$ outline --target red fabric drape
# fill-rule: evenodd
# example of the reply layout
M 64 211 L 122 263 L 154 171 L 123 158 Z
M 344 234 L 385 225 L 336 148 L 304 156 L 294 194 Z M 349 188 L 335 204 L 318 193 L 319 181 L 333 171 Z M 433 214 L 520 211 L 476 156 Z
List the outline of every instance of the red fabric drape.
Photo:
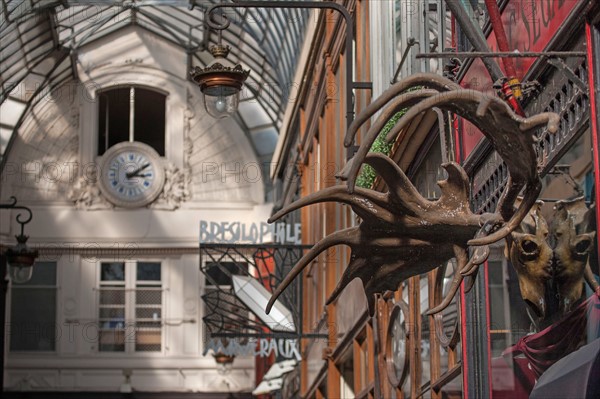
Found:
M 600 291 L 596 295 L 592 295 L 575 309 L 566 315 L 560 320 L 540 332 L 521 338 L 516 345 L 508 348 L 503 352 L 503 356 L 508 355 L 516 356 L 522 353 L 528 360 L 537 377 L 557 361 L 577 349 L 581 341 L 585 337 L 588 325 L 588 320 L 593 323 L 600 323 Z

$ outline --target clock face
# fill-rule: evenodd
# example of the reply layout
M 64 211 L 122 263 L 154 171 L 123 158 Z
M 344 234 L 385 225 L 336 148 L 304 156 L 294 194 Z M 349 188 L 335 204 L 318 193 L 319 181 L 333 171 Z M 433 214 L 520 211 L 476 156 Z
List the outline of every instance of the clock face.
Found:
M 102 165 L 100 181 L 100 186 L 103 194 L 115 205 L 129 208 L 145 206 L 155 200 L 163 189 L 165 177 L 163 164 L 161 159 L 154 149 L 145 144 L 137 142 L 124 142 L 116 145 L 107 150 L 102 159 Z

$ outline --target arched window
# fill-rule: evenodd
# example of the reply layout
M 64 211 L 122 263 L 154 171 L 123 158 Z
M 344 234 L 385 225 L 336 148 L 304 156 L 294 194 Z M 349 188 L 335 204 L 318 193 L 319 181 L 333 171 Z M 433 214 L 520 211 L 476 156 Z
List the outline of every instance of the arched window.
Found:
M 99 94 L 98 145 L 98 155 L 102 155 L 109 148 L 118 143 L 126 141 L 135 141 L 147 144 L 154 148 L 160 156 L 165 156 L 165 107 L 166 95 L 156 91 L 135 87 L 121 87 L 104 91 Z

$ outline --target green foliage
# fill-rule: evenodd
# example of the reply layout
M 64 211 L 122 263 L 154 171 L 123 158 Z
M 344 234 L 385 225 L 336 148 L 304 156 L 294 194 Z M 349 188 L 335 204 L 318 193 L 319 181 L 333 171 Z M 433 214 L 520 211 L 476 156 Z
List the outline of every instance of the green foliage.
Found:
M 392 118 L 391 117 L 381 131 L 371 147 L 370 152 L 378 152 L 389 156 L 392 148 L 392 144 L 387 144 L 386 139 L 387 135 L 398 121 L 405 113 L 406 109 L 397 112 Z M 363 166 L 357 178 L 356 185 L 363 188 L 371 188 L 375 180 L 376 176 L 375 170 L 370 165 L 363 165 Z

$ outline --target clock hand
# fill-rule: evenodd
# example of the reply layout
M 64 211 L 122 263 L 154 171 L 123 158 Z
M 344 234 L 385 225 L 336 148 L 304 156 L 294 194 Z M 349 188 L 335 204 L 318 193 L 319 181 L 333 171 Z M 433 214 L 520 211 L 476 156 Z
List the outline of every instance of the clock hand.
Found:
M 131 172 L 126 173 L 126 178 L 130 179 L 131 178 L 138 175 L 140 172 L 150 166 L 150 163 L 146 163 L 137 169 Z

